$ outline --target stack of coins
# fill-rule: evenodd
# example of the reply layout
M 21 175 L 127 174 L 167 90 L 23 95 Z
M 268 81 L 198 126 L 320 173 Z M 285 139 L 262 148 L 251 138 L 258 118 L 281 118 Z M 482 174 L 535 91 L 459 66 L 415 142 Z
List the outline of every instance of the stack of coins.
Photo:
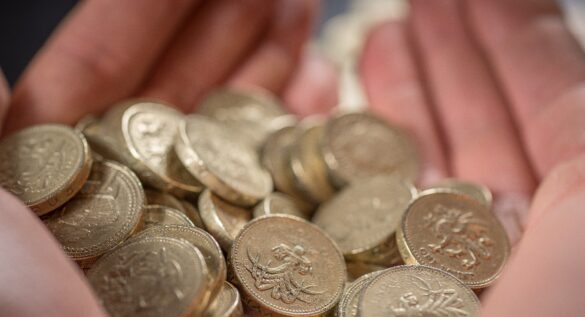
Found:
M 486 187 L 450 178 L 421 191 L 414 186 L 420 164 L 415 149 L 405 132 L 368 112 L 339 113 L 328 118 L 310 117 L 301 120 L 285 112 L 277 99 L 266 93 L 221 89 L 213 93 L 201 103 L 198 114 L 184 115 L 171 106 L 152 100 L 130 100 L 114 105 L 104 116 L 83 118 L 75 128 L 54 124 L 33 126 L 0 140 L 0 184 L 36 212 L 63 247 L 64 252 L 82 269 L 105 309 L 113 316 L 322 316 L 334 313 L 338 316 L 473 316 L 480 307 L 475 293 L 490 285 L 498 278 L 510 253 L 509 241 L 500 223 L 491 212 L 491 193 Z

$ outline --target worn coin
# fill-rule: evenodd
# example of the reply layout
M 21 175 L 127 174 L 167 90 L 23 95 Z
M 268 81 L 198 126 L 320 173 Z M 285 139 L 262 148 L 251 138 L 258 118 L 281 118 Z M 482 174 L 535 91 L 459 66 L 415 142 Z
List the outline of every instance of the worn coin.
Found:
M 355 280 L 349 287 L 347 287 L 336 309 L 335 314 L 336 317 L 353 317 L 357 316 L 359 299 L 364 288 L 377 276 L 384 271 L 376 271 L 364 275 Z
M 66 202 L 80 190 L 90 173 L 92 162 L 87 141 L 81 133 L 63 125 L 53 124 L 35 126 L 22 130 L 3 139 L 0 143 L 0 186 L 4 188 L 20 199 L 38 215 L 43 215 L 58 208 Z
M 133 239 L 98 260 L 88 272 L 87 277 L 97 296 L 111 317 L 134 316 L 164 317 L 200 315 L 205 306 L 201 304 L 208 292 L 209 282 L 207 267 L 200 251 L 192 245 L 184 240 L 162 237 L 146 237 L 139 239 Z
M 180 211 L 176 209 L 165 206 L 157 205 L 148 205 L 144 207 L 142 223 L 142 230 L 155 226 L 166 225 L 179 225 L 195 227 L 191 221 L 185 214 Z
M 203 317 L 239 317 L 244 316 L 243 308 L 239 292 L 233 285 L 228 282 L 224 282 L 223 286 L 220 292 L 212 303 L 208 308 L 203 314 Z
M 219 123 L 209 118 L 190 114 L 185 120 L 181 121 L 178 138 L 175 144 L 175 149 L 178 156 L 187 169 L 212 191 L 224 199 L 235 204 L 250 206 L 256 203 L 272 191 L 272 181 L 270 175 L 260 166 L 257 154 L 252 148 L 238 141 L 238 136 L 232 133 Z
M 285 215 L 270 215 L 253 220 L 239 234 L 232 247 L 230 260 L 237 281 L 244 293 L 257 303 L 260 307 L 273 313 L 288 316 L 314 316 L 327 313 L 336 305 L 342 294 L 346 279 L 344 259 L 334 242 L 318 227 L 302 219 Z
M 450 189 L 460 192 L 469 196 L 476 199 L 481 202 L 489 208 L 491 208 L 493 200 L 492 193 L 487 187 L 477 183 L 462 180 L 454 179 L 445 179 L 427 188 L 430 189 L 439 189 L 443 188 Z
M 80 262 L 82 267 L 87 267 L 99 256 L 120 244 L 132 234 L 138 228 L 144 205 L 144 192 L 138 179 L 132 171 L 117 163 L 109 161 L 94 162 L 90 176 L 77 195 L 76 195 L 59 210 L 44 219 L 44 223 L 61 244 L 65 252 L 73 259 Z
M 449 273 L 433 268 L 424 266 L 399 266 L 386 270 L 374 277 L 361 292 L 358 307 L 358 316 L 363 317 L 402 316 L 474 316 L 479 312 L 480 304 L 474 292 Z
M 406 264 L 420 264 L 435 267 L 454 275 L 464 283 L 474 289 L 486 287 L 494 281 L 500 274 L 510 253 L 510 244 L 503 227 L 494 214 L 490 213 L 485 205 L 466 195 L 456 192 L 438 192 L 420 196 L 412 202 L 403 217 L 397 239 L 400 252 Z
M 280 214 L 286 214 L 303 218 L 308 218 L 307 210 L 308 209 L 304 204 L 285 194 L 274 192 L 265 197 L 254 209 L 253 214 L 254 218 L 258 218 L 265 215 Z M 303 207 L 306 212 L 303 212 Z

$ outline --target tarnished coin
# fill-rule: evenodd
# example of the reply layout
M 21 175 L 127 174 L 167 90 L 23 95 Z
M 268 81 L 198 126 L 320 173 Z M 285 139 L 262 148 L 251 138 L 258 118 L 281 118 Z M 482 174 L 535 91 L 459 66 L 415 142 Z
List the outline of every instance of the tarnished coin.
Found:
M 391 126 L 384 120 L 368 113 L 348 113 L 332 119 L 326 124 L 322 142 L 323 156 L 328 167 L 331 178 L 337 187 L 341 187 L 360 178 L 367 178 L 384 174 L 398 174 L 412 182 L 416 179 L 419 167 L 419 160 L 415 148 L 409 141 L 404 133 L 396 128 Z
M 336 309 L 335 313 L 335 317 L 353 317 L 357 316 L 359 299 L 364 288 L 377 276 L 384 271 L 376 271 L 371 273 L 366 274 L 357 279 L 345 290 L 343 295 Z
M 313 222 L 320 227 L 333 238 L 346 258 L 384 265 L 393 265 L 394 259 L 399 258 L 398 250 L 395 243 L 395 234 L 400 224 L 400 221 L 410 202 L 416 194 L 416 190 L 413 185 L 396 175 L 389 175 L 356 181 L 318 209 L 313 218 Z M 378 255 L 384 253 L 383 258 Z M 392 252 L 383 252 L 387 249 Z
M 244 316 L 243 308 L 239 292 L 233 285 L 228 282 L 224 282 L 223 286 L 220 292 L 212 303 L 208 308 L 203 314 L 203 317 L 239 317 Z
M 308 217 L 307 211 L 308 209 L 305 205 L 305 212 L 301 211 L 303 206 L 299 207 L 303 202 L 298 202 L 293 198 L 284 194 L 276 192 L 273 192 L 265 198 L 254 208 L 253 213 L 254 218 L 258 218 L 262 216 L 276 214 L 286 214 L 303 218 L 307 219 Z
M 474 316 L 479 312 L 480 303 L 473 291 L 450 274 L 434 268 L 423 266 L 399 266 L 386 270 L 374 277 L 361 292 L 358 307 L 358 317 L 413 316 Z
M 38 215 L 43 215 L 61 206 L 79 191 L 89 176 L 92 162 L 87 141 L 81 133 L 63 125 L 53 124 L 35 126 L 22 130 L 3 139 L 0 143 L 0 186 L 4 188 L 19 198 Z
M 139 239 L 133 239 L 98 260 L 88 272 L 87 277 L 96 294 L 111 317 L 126 317 L 140 316 L 151 317 L 198 316 L 206 306 L 201 305 L 203 299 L 207 296 L 209 284 L 208 271 L 201 252 L 192 245 L 184 240 L 162 237 L 146 237 Z
M 466 195 L 455 192 L 437 192 L 430 194 L 422 195 L 412 202 L 404 216 L 397 237 L 398 246 L 405 263 L 426 265 L 438 268 L 452 274 L 464 283 L 474 289 L 486 287 L 494 281 L 501 273 L 510 253 L 510 244 L 505 231 L 498 219 L 480 202 Z
M 223 123 L 240 134 L 249 142 L 252 147 L 258 148 L 264 141 L 268 135 L 278 127 L 273 125 L 273 121 L 278 118 L 287 115 L 278 99 L 267 92 L 263 92 L 257 91 L 253 92 L 230 89 L 220 89 L 209 94 L 199 106 L 197 110 L 200 114 L 211 117 Z
M 243 208 L 230 204 L 208 190 L 204 190 L 199 199 L 199 208 L 201 217 L 207 230 L 218 242 L 225 251 L 229 252 L 233 242 L 236 237 L 244 227 L 252 218 L 251 212 Z
M 195 115 L 191 115 L 181 122 L 179 130 L 179 136 L 175 144 L 175 149 L 178 156 L 187 169 L 212 191 L 224 199 L 235 204 L 250 206 L 256 203 L 272 191 L 272 181 L 270 175 L 260 166 L 256 152 L 250 147 L 238 141 L 238 136 L 231 133 L 219 123 L 209 118 Z
M 132 234 L 137 228 L 141 218 L 144 205 L 144 192 L 138 179 L 132 171 L 121 165 L 110 161 L 94 162 L 90 176 L 79 193 L 63 206 L 61 210 L 57 211 L 44 220 L 47 227 L 61 244 L 65 252 L 74 260 L 78 261 L 82 267 L 87 267 L 99 256 L 120 244 Z
M 142 230 L 155 226 L 175 225 L 179 225 L 195 227 L 191 221 L 185 214 L 180 211 L 176 209 L 165 206 L 157 205 L 148 205 L 144 207 L 142 223 L 143 225 Z
M 450 189 L 460 192 L 478 200 L 489 208 L 491 208 L 493 200 L 492 194 L 490 190 L 485 186 L 472 182 L 455 179 L 445 179 L 436 184 L 435 184 L 427 189 L 439 189 L 443 188 Z
M 149 237 L 158 237 L 162 236 L 172 238 L 186 240 L 198 249 L 203 256 L 208 269 L 211 280 L 210 286 L 209 299 L 202 301 L 209 304 L 209 300 L 214 298 L 221 290 L 226 279 L 226 263 L 223 254 L 219 245 L 212 236 L 203 230 L 196 228 L 178 225 L 169 225 L 167 226 L 155 226 L 141 232 L 136 238 Z
M 195 206 L 190 202 L 184 200 L 180 200 L 181 204 L 183 205 L 183 209 L 185 210 L 185 213 L 195 226 L 199 228 L 205 229 L 205 227 L 202 220 L 199 212 Z
M 186 213 L 184 206 L 180 200 L 169 194 L 154 190 L 150 189 L 145 189 L 146 205 L 159 205 L 169 207 L 180 211 Z
M 285 215 L 273 215 L 255 219 L 244 228 L 233 244 L 230 260 L 237 281 L 242 291 L 262 308 L 276 314 L 288 316 L 314 316 L 327 313 L 336 305 L 342 294 L 346 279 L 344 259 L 333 241 L 318 227 L 299 218 Z

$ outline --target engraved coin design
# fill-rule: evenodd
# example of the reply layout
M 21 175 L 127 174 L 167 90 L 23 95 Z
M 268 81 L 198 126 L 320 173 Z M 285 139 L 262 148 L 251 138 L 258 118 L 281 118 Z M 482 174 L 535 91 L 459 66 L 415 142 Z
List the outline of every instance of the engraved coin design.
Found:
M 200 116 L 191 115 L 181 122 L 179 136 L 175 145 L 176 153 L 187 169 L 212 191 L 226 200 L 236 204 L 248 206 L 253 205 L 272 191 L 272 181 L 270 175 L 260 166 L 256 152 L 250 147 L 238 141 L 238 136 L 231 133 L 219 124 L 211 119 Z
M 413 185 L 395 175 L 379 177 L 357 181 L 347 187 L 330 201 L 320 207 L 313 218 L 313 222 L 324 230 L 335 240 L 343 254 L 347 257 L 354 256 L 364 252 L 372 250 L 390 240 L 395 240 L 394 234 L 400 225 L 400 221 L 410 202 L 416 194 L 416 190 Z
M 221 290 L 215 299 L 205 312 L 203 313 L 203 317 L 240 317 L 244 315 L 243 308 L 239 292 L 233 285 L 225 281 Z
M 378 275 L 384 271 L 377 271 L 362 276 L 353 282 L 351 284 L 346 290 L 339 303 L 336 310 L 336 317 L 353 317 L 357 316 L 359 299 L 364 288 Z
M 415 317 L 419 316 L 438 317 L 446 316 L 467 317 L 475 316 L 479 311 L 480 306 L 479 301 L 471 289 L 467 287 L 453 276 L 440 270 L 424 266 L 399 266 L 386 270 L 374 277 L 362 291 L 358 307 L 358 317 L 385 317 L 389 316 L 396 317 Z
M 129 169 L 114 162 L 94 162 L 90 176 L 79 193 L 63 206 L 61 210 L 57 211 L 44 220 L 47 227 L 61 244 L 66 253 L 75 260 L 89 260 L 97 257 L 121 243 L 134 232 L 140 221 L 144 204 L 144 194 L 139 180 Z
M 299 218 L 282 215 L 273 215 L 256 219 L 249 223 L 242 231 L 234 243 L 231 252 L 231 264 L 238 282 L 245 293 L 265 309 L 285 316 L 312 316 L 326 313 L 334 307 L 341 297 L 345 281 L 345 264 L 342 256 L 332 240 L 317 227 Z
M 491 208 L 493 200 L 492 194 L 490 190 L 486 187 L 482 185 L 476 183 L 455 179 L 445 179 L 427 189 L 440 189 L 442 188 L 454 190 L 460 192 L 478 200 L 489 208 Z
M 202 309 L 201 300 L 207 291 L 208 283 L 206 266 L 200 251 L 186 241 L 164 237 L 146 237 L 139 239 L 133 239 L 98 260 L 87 275 L 89 281 L 100 300 L 111 316 L 116 317 L 128 316 L 165 317 L 195 315 L 201 314 Z
M 28 128 L 13 134 L 3 139 L 0 143 L 0 185 L 20 199 L 38 215 L 42 215 L 58 208 L 76 194 L 81 188 L 89 175 L 92 162 L 87 142 L 81 133 L 63 125 L 53 124 L 47 124 Z
M 473 288 L 481 288 L 490 284 L 499 276 L 510 253 L 510 245 L 505 231 L 500 223 L 494 215 L 488 211 L 486 206 L 474 199 L 456 192 L 437 192 L 418 197 L 409 207 L 402 220 L 401 229 L 398 236 L 399 249 L 402 256 L 407 264 L 421 264 L 438 268 L 452 274 L 468 285 Z
M 190 226 L 194 228 L 194 225 L 191 221 L 185 214 L 180 211 L 176 209 L 164 206 L 158 205 L 148 205 L 144 207 L 142 223 L 143 223 L 143 229 L 149 228 L 153 226 L 176 225 Z
M 254 209 L 253 214 L 254 218 L 258 218 L 265 215 L 280 214 L 286 214 L 303 218 L 307 218 L 307 214 L 302 212 L 299 206 L 300 202 L 298 202 L 291 197 L 281 193 L 273 192 L 261 201 Z M 305 206 L 305 210 L 307 209 Z
M 367 113 L 349 113 L 335 118 L 329 121 L 326 126 L 323 138 L 323 155 L 330 172 L 331 177 L 337 186 L 341 187 L 357 179 L 367 178 L 384 174 L 396 173 L 413 182 L 417 178 L 419 160 L 416 151 L 404 134 L 396 128 L 391 126 L 382 119 Z

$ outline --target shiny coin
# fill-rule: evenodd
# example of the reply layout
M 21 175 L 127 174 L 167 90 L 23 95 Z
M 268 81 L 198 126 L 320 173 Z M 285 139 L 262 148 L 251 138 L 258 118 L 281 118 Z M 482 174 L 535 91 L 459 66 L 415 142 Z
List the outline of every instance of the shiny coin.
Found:
M 159 205 L 164 206 L 178 210 L 186 214 L 186 211 L 183 205 L 180 200 L 169 194 L 165 193 L 155 190 L 149 189 L 145 189 L 146 203 L 148 205 Z
M 233 244 L 230 261 L 241 290 L 262 308 L 277 314 L 288 316 L 314 316 L 327 313 L 336 305 L 342 294 L 346 279 L 344 259 L 333 241 L 319 228 L 299 218 L 282 215 L 272 215 L 253 220 L 244 228 Z
M 175 149 L 179 158 L 187 168 L 194 175 L 213 192 L 229 202 L 246 206 L 252 206 L 272 191 L 272 181 L 270 175 L 260 166 L 256 152 L 250 147 L 238 141 L 238 136 L 232 133 L 219 123 L 209 118 L 195 115 L 191 115 L 181 122 L 179 130 L 179 137 L 175 145 Z
M 375 272 L 369 273 L 362 276 L 353 282 L 345 291 L 336 309 L 336 317 L 353 317 L 357 316 L 359 299 L 364 288 L 378 275 L 384 271 L 377 271 Z
M 80 262 L 82 267 L 87 267 L 99 256 L 123 242 L 137 229 L 141 218 L 144 204 L 144 193 L 137 177 L 129 169 L 114 162 L 94 162 L 90 176 L 79 193 L 63 206 L 61 210 L 57 211 L 44 220 L 47 227 L 61 244 L 66 253 L 73 259 Z
M 302 202 L 298 202 L 293 198 L 284 194 L 276 192 L 273 192 L 261 201 L 254 209 L 253 214 L 254 218 L 258 218 L 262 216 L 276 214 L 286 214 L 303 218 L 308 218 L 307 212 L 303 213 L 299 207 L 299 205 L 303 204 Z M 305 211 L 307 208 L 305 205 Z
M 402 316 L 474 316 L 479 312 L 480 303 L 473 291 L 450 274 L 437 269 L 424 266 L 399 266 L 386 270 L 374 277 L 362 291 L 358 306 L 358 316 L 363 317 Z
M 38 215 L 43 215 L 61 206 L 79 191 L 89 176 L 92 162 L 87 142 L 82 134 L 64 125 L 52 124 L 45 124 L 31 127 L 13 134 L 3 139 L 0 143 L 0 186 L 4 188 L 20 199 Z
M 230 204 L 208 190 L 204 190 L 199 199 L 199 208 L 201 217 L 207 230 L 218 242 L 223 249 L 228 253 L 234 240 L 243 228 L 252 218 L 250 211 L 240 207 Z
M 225 281 L 219 294 L 208 308 L 203 314 L 203 317 L 239 317 L 244 316 L 243 308 L 239 292 L 233 285 Z
M 491 208 L 493 200 L 492 194 L 490 190 L 485 186 L 476 183 L 455 179 L 445 179 L 427 189 L 439 189 L 443 188 L 450 189 L 460 192 L 478 200 L 489 208 Z
M 420 264 L 435 267 L 452 274 L 472 288 L 480 288 L 485 287 L 492 283 L 500 274 L 510 253 L 510 245 L 506 233 L 497 218 L 489 211 L 485 205 L 466 195 L 455 192 L 437 192 L 420 196 L 411 204 L 403 217 L 397 240 L 401 254 L 406 264 Z
M 190 202 L 183 200 L 180 201 L 183 206 L 185 213 L 195 226 L 199 228 L 205 229 L 205 227 L 202 220 L 199 212 L 195 206 Z
M 148 205 L 144 207 L 143 217 L 142 221 L 143 225 L 142 229 L 144 230 L 153 226 L 166 225 L 179 225 L 195 227 L 191 221 L 185 214 L 180 211 L 176 209 L 164 206 L 158 205 Z
M 332 119 L 327 123 L 323 137 L 323 155 L 332 179 L 337 186 L 341 187 L 357 179 L 374 177 L 383 174 L 398 174 L 412 182 L 416 179 L 419 166 L 419 162 L 416 151 L 403 132 L 391 126 L 382 119 L 368 113 L 349 113 Z
M 399 258 L 398 250 L 395 243 L 395 234 L 400 224 L 401 217 L 406 210 L 410 201 L 416 194 L 416 190 L 413 185 L 398 176 L 394 175 L 359 180 L 347 187 L 330 201 L 320 207 L 313 218 L 313 222 L 320 227 L 333 238 L 346 258 L 351 259 L 386 265 L 392 265 L 395 258 Z M 387 249 L 394 252 L 383 252 L 382 248 Z M 379 253 L 384 253 L 385 257 L 380 257 Z
M 199 315 L 205 307 L 201 304 L 208 292 L 209 281 L 207 269 L 201 252 L 187 241 L 163 237 L 146 237 L 139 239 L 133 239 L 97 261 L 92 269 L 87 274 L 88 279 L 100 301 L 112 317 L 133 316 L 163 317 Z

